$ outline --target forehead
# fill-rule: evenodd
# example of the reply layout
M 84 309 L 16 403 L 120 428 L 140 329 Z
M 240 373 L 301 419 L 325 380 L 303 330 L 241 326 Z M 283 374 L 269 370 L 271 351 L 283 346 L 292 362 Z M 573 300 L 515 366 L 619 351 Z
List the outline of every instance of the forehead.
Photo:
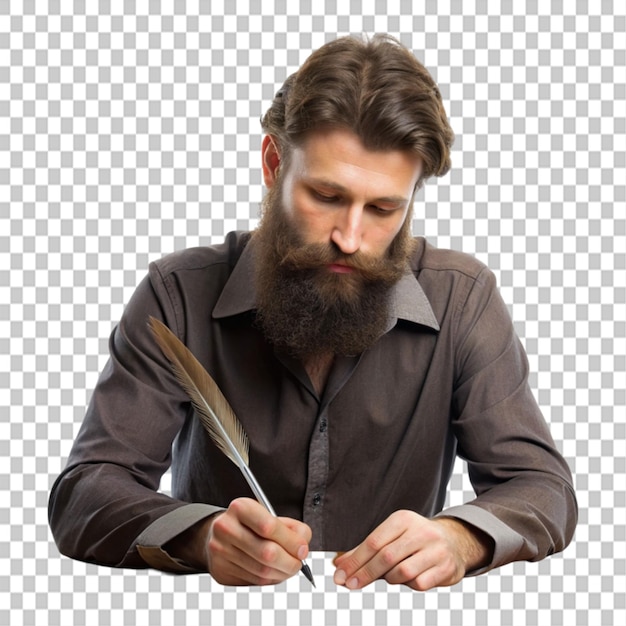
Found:
M 407 151 L 395 150 L 372 150 L 365 147 L 357 135 L 348 130 L 334 129 L 311 132 L 290 154 L 290 165 L 294 175 L 310 178 L 322 179 L 339 186 L 354 187 L 355 185 L 377 187 L 394 187 L 398 193 L 406 194 L 408 188 L 412 191 L 421 176 L 422 160 L 419 156 Z

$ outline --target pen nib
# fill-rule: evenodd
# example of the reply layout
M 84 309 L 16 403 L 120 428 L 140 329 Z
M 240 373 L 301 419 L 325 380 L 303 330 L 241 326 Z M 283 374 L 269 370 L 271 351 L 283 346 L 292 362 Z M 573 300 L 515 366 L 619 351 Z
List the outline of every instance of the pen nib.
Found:
M 310 582 L 313 586 L 315 589 L 316 587 L 312 574 L 312 573 L 309 567 L 306 563 L 302 562 L 302 564 L 301 571 Z

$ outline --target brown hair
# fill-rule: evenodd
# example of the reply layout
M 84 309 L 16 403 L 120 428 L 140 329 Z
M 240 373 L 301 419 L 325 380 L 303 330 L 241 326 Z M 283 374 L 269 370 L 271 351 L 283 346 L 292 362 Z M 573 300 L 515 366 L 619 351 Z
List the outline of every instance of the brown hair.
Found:
M 422 179 L 446 174 L 450 168 L 450 149 L 454 136 L 446 115 L 439 89 L 429 73 L 407 48 L 389 35 L 375 35 L 372 39 L 366 40 L 354 37 L 343 37 L 326 44 L 311 55 L 297 72 L 288 77 L 261 122 L 264 131 L 276 138 L 284 157 L 288 157 L 289 149 L 300 142 L 310 130 L 324 128 L 345 128 L 354 132 L 369 150 L 406 150 L 420 155 L 423 160 Z

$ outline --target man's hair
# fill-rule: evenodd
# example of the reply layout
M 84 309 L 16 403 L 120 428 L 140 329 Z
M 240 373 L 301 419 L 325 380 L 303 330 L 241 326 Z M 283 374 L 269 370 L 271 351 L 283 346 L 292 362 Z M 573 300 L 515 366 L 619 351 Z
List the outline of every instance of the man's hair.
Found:
M 426 69 L 407 48 L 389 35 L 375 35 L 371 40 L 348 36 L 330 42 L 315 51 L 294 74 L 290 75 L 276 95 L 271 106 L 261 121 L 263 130 L 275 138 L 284 158 L 288 158 L 290 149 L 300 143 L 310 131 L 324 129 L 348 129 L 355 133 L 368 150 L 397 150 L 407 151 L 421 156 L 423 160 L 422 179 L 446 174 L 450 168 L 450 150 L 454 137 L 445 112 L 439 89 Z

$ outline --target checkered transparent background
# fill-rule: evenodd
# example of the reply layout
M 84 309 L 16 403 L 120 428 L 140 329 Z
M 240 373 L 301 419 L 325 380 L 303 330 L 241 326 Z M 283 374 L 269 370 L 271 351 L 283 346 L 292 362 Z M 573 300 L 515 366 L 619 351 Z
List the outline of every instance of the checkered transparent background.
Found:
M 0 625 L 312 624 L 591 625 L 626 625 L 626 8 L 621 0 L 523 2 L 366 0 L 116 2 L 0 1 Z M 416 200 L 414 230 L 440 246 L 472 251 L 495 271 L 531 360 L 533 386 L 557 441 L 574 471 L 581 512 L 575 542 L 563 553 L 536 564 L 516 563 L 451 588 L 420 594 L 378 582 L 360 593 L 335 588 L 329 554 L 316 553 L 310 559 L 319 588 L 317 592 L 300 575 L 275 588 L 230 589 L 216 584 L 207 576 L 174 577 L 156 572 L 119 571 L 74 562 L 59 555 L 48 530 L 46 508 L 49 489 L 64 463 L 107 352 L 107 337 L 151 260 L 176 249 L 219 241 L 227 231 L 255 226 L 262 189 L 259 167 L 260 130 L 258 120 L 281 82 L 318 46 L 342 33 L 388 31 L 410 46 L 438 80 L 457 136 L 450 175 L 428 184 Z M 456 505 L 472 495 L 460 466 L 452 479 L 449 502 Z

